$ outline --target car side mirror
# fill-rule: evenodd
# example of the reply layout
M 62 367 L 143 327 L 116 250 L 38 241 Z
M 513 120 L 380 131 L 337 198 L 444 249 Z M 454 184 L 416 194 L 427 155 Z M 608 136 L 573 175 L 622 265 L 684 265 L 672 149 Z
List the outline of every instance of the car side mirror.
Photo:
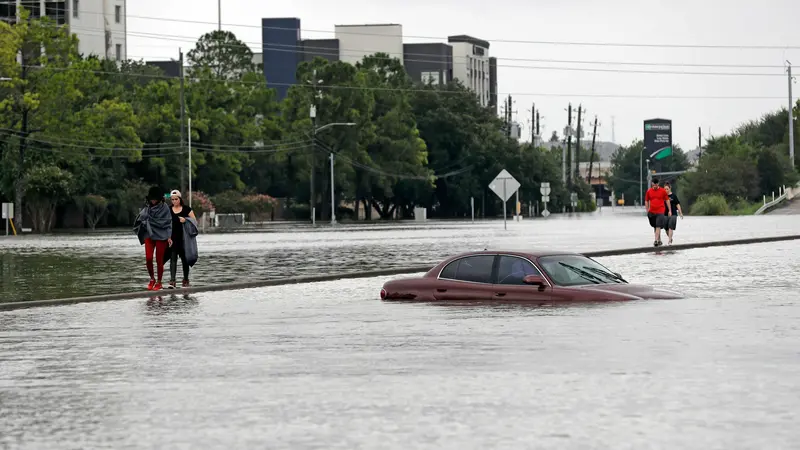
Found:
M 546 284 L 545 280 L 542 276 L 538 275 L 526 275 L 523 279 L 523 283 L 530 285 L 536 285 L 543 286 Z

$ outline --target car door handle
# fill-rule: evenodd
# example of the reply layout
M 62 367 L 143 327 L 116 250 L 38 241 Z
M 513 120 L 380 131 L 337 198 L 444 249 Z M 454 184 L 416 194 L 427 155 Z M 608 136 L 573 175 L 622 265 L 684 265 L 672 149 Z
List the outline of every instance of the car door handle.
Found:
M 500 297 L 502 297 L 506 295 L 506 293 L 504 292 L 499 292 L 501 293 L 496 293 L 495 296 Z
M 437 288 L 437 292 L 447 292 L 447 289 L 439 288 Z

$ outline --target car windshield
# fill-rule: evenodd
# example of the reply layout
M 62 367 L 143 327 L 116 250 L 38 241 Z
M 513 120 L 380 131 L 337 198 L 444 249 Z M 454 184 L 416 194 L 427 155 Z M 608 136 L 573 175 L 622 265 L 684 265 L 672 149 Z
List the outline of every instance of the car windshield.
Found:
M 539 262 L 542 267 L 556 284 L 563 286 L 572 286 L 596 284 L 604 284 L 625 283 L 627 282 L 612 271 L 591 259 L 581 255 L 557 255 L 553 256 L 540 257 Z

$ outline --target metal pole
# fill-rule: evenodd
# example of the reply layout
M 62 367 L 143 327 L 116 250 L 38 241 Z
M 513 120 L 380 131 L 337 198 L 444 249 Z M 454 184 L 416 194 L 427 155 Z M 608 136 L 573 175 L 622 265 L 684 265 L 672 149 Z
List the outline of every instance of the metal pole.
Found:
M 188 155 L 189 175 L 188 179 L 189 193 L 189 206 L 192 207 L 192 162 L 191 158 L 192 154 L 191 127 L 191 118 L 188 118 L 188 127 L 189 131 L 188 136 Z
M 218 0 L 218 30 L 221 31 L 221 0 Z
M 505 177 L 503 180 L 504 185 L 503 194 L 504 201 L 503 202 L 504 223 L 504 229 L 507 230 L 507 221 L 506 223 L 507 215 L 507 209 L 506 211 L 507 203 L 506 180 Z
M 179 60 L 180 68 L 179 66 L 180 80 L 180 141 L 181 149 L 182 151 L 185 140 L 185 103 L 184 80 L 184 60 L 182 51 L 179 47 Z M 185 170 L 181 167 L 180 174 L 180 190 L 185 188 L 184 182 L 185 178 Z
M 644 205 L 643 196 L 644 198 L 643 183 L 643 173 L 642 175 L 643 169 L 643 158 L 644 148 L 640 153 L 640 184 L 639 182 L 640 188 L 640 201 L 642 205 Z
M 519 206 L 519 190 L 518 188 L 516 192 L 515 207 L 514 211 L 515 213 L 515 218 L 520 215 Z
M 331 151 L 330 156 L 330 161 L 331 183 L 331 226 L 335 225 L 336 221 L 335 210 L 335 202 L 334 179 L 334 155 Z
M 788 93 L 789 103 L 788 107 L 789 127 L 789 140 L 790 160 L 793 170 L 795 166 L 794 147 L 794 129 L 793 106 L 792 83 L 792 79 L 791 64 L 787 60 L 788 66 L 787 70 L 788 74 Z
M 471 216 L 472 222 L 473 224 L 475 220 L 474 207 L 474 197 L 471 197 Z

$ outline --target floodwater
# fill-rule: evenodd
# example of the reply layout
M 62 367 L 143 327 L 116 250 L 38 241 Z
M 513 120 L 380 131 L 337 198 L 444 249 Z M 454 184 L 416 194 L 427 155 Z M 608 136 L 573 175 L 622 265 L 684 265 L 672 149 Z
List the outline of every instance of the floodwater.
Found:
M 800 242 L 787 242 L 603 258 L 599 261 L 633 281 L 686 292 L 687 299 L 552 307 L 388 303 L 377 299 L 385 277 L 203 294 L 0 312 L 0 448 L 133 448 L 443 449 L 595 449 L 709 449 L 796 448 L 800 435 L 800 279 Z
M 323 228 L 264 233 L 203 234 L 198 237 L 199 261 L 192 270 L 191 281 L 196 285 L 409 266 L 432 265 L 455 253 L 492 248 L 518 249 L 545 248 L 578 251 L 588 251 L 653 245 L 652 231 L 641 209 L 605 208 L 596 213 L 571 216 L 555 215 L 546 220 L 542 219 L 508 222 L 508 230 L 504 230 L 502 220 L 475 222 L 432 222 L 416 225 L 342 226 L 335 230 Z M 143 290 L 150 281 L 145 269 L 143 248 L 132 233 L 68 236 L 30 236 L 0 239 L 0 301 L 36 300 Z M 793 216 L 769 216 L 735 217 L 687 217 L 677 223 L 676 244 L 717 240 L 798 234 L 800 227 Z M 169 279 L 169 262 L 165 266 L 164 282 Z M 178 282 L 182 276 L 178 263 Z

